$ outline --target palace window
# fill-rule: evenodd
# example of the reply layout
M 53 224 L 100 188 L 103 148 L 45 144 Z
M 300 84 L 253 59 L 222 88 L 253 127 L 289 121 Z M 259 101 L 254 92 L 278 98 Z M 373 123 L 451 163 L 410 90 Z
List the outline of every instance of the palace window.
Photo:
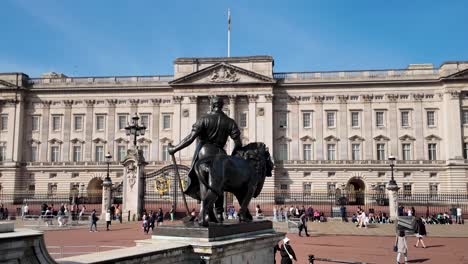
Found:
M 163 114 L 162 118 L 163 122 L 163 129 L 170 129 L 171 127 L 171 116 L 168 114 Z
M 99 131 L 103 131 L 105 128 L 105 116 L 103 115 L 96 115 L 96 130 Z
M 427 126 L 430 127 L 434 127 L 436 126 L 435 115 L 435 111 L 431 110 L 432 111 L 427 111 Z
M 337 184 L 328 182 L 327 185 L 327 192 L 329 197 L 331 197 L 335 195 L 336 191 L 336 185 Z
M 104 161 L 104 146 L 95 146 L 95 160 L 96 162 L 100 162 Z
M 0 116 L 0 130 L 5 131 L 8 129 L 8 115 L 4 114 L 3 114 L 1 115 Z
M 436 160 L 437 158 L 437 144 L 435 143 L 429 143 L 428 146 L 428 159 L 431 160 Z
M 150 131 L 149 130 L 149 125 L 150 127 L 149 120 L 149 114 L 141 114 L 140 117 L 140 121 L 141 125 L 146 127 L 146 132 Z
M 72 178 L 76 178 L 79 177 L 79 173 L 77 172 L 73 172 L 71 175 Z
M 51 150 L 50 152 L 51 156 L 50 154 L 50 160 L 51 162 L 55 162 L 59 161 L 60 155 L 60 153 L 59 146 L 52 146 L 50 150 Z
M 354 129 L 355 128 L 359 127 L 359 112 L 351 112 L 351 125 Z
M 330 128 L 334 128 L 336 125 L 336 121 L 335 123 L 336 119 L 335 121 L 336 113 L 334 112 L 327 112 L 327 127 Z
M 117 147 L 118 159 L 119 161 L 123 161 L 125 158 L 127 153 L 126 146 L 120 145 Z
M 327 144 L 327 160 L 335 160 L 336 150 L 336 144 Z
M 140 149 L 142 150 L 144 159 L 147 160 L 149 159 L 149 146 L 147 145 L 140 145 Z
M 438 194 L 438 184 L 434 183 L 430 183 L 429 186 L 429 197 L 432 198 L 436 198 Z
M 0 146 L 0 161 L 5 161 L 6 159 L 6 146 Z
M 61 116 L 57 115 L 53 115 L 52 118 L 52 130 L 55 131 L 60 131 L 61 129 Z
M 285 112 L 280 112 L 282 113 L 278 113 L 279 127 L 282 128 L 287 128 L 288 124 L 288 122 L 287 113 Z
M 385 144 L 383 143 L 378 143 L 376 147 L 377 153 L 377 160 L 384 160 L 386 159 L 385 154 Z
M 31 162 L 35 162 L 38 161 L 38 149 L 37 145 L 33 145 L 35 146 L 31 146 Z
M 74 129 L 75 131 L 79 131 L 83 129 L 83 115 L 74 115 Z
M 280 184 L 280 190 L 283 191 L 288 191 L 289 187 L 288 189 L 288 184 Z
M 463 151 L 464 159 L 468 159 L 468 143 L 464 143 L 463 146 Z
M 408 127 L 410 126 L 409 115 L 409 111 L 402 111 L 401 114 L 401 126 L 404 127 Z
M 463 110 L 465 111 L 462 111 L 462 121 L 463 125 L 468 125 L 468 112 L 467 110 Z
M 405 143 L 403 144 L 402 145 L 402 159 L 405 160 L 411 160 L 411 144 Z
M 288 144 L 286 143 L 283 143 L 279 144 L 279 155 L 278 159 L 281 160 L 288 160 Z
M 161 156 L 163 161 L 168 161 L 170 160 L 170 156 L 168 152 L 168 145 L 163 145 L 162 148 L 162 153 L 161 153 L 162 155 Z
M 311 160 L 312 158 L 312 149 L 311 144 L 303 144 L 303 156 L 304 160 Z
M 303 185 L 303 193 L 306 194 L 311 194 L 312 186 L 313 185 L 309 182 L 304 182 Z
M 240 128 L 246 128 L 247 126 L 247 112 L 243 112 L 239 114 L 239 124 Z
M 32 131 L 39 131 L 40 127 L 40 117 L 36 115 L 34 116 L 32 116 L 31 123 L 32 121 L 31 126 Z
M 78 162 L 81 161 L 81 155 L 82 151 L 81 150 L 81 146 L 73 146 L 73 160 L 74 162 Z
M 412 195 L 412 185 L 409 183 L 404 183 L 403 186 L 403 197 L 411 197 Z
M 376 127 L 384 127 L 384 113 L 385 112 L 380 111 L 376 112 Z
M 48 196 L 51 197 L 55 197 L 57 194 L 57 184 L 55 183 L 48 183 Z
M 127 125 L 127 123 L 128 115 L 126 114 L 119 114 L 118 117 L 118 129 L 120 130 L 124 130 Z
M 310 112 L 304 112 L 302 113 L 303 123 L 303 128 L 311 128 L 311 121 L 312 113 Z
M 360 144 L 353 144 L 351 145 L 352 149 L 352 160 L 359 160 L 361 159 L 360 150 Z
M 386 173 L 384 172 L 378 172 L 378 175 L 377 175 L 379 178 L 387 176 L 386 175 Z

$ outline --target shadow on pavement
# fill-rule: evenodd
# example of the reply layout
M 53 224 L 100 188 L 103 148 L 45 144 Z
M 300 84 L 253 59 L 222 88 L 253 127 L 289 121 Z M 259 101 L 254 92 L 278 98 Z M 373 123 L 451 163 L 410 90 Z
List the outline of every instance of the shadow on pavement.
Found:
M 427 261 L 431 259 L 425 258 L 421 259 L 416 259 L 406 261 L 409 263 L 422 263 Z

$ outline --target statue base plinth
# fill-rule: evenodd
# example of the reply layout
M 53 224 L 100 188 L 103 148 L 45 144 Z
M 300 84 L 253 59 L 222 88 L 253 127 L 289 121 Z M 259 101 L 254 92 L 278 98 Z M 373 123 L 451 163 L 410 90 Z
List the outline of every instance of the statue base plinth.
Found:
M 152 238 L 155 239 L 188 240 L 194 240 L 206 242 L 219 241 L 229 239 L 245 237 L 258 234 L 264 234 L 274 232 L 272 222 L 266 220 L 254 221 L 247 223 L 240 223 L 235 220 L 229 220 L 222 223 L 210 223 L 208 227 L 198 226 L 198 223 L 192 223 L 184 225 L 177 225 L 159 226 L 154 229 Z

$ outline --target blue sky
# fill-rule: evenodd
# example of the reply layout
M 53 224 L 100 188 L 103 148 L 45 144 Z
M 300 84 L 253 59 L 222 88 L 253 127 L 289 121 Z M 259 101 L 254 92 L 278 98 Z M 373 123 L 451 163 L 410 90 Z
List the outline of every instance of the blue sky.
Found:
M 1 0 L 0 5 L 1 15 L 0 22 L 0 72 L 24 72 L 34 77 L 49 71 L 62 72 L 71 76 L 146 75 L 173 74 L 173 60 L 178 57 L 208 57 L 227 56 L 227 8 L 231 7 L 232 19 L 231 44 L 231 56 L 270 55 L 275 59 L 274 72 L 404 68 L 411 63 L 432 63 L 438 67 L 443 61 L 468 60 L 468 1 L 413 1 L 307 0 L 302 1 L 266 0 L 232 0 L 164 1 L 82 0 L 78 1 L 66 0 Z

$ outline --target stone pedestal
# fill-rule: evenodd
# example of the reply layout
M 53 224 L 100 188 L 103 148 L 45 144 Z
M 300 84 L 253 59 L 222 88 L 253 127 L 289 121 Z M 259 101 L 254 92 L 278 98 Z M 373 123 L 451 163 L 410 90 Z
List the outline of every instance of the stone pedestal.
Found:
M 193 249 L 193 257 L 194 263 L 198 263 L 203 260 L 206 263 L 274 263 L 274 253 L 273 248 L 279 241 L 285 237 L 285 233 L 279 233 L 274 231 L 271 221 L 262 220 L 249 223 L 240 223 L 227 221 L 223 224 L 212 224 L 208 227 L 188 226 L 162 226 L 155 228 L 152 238 L 152 240 L 137 241 L 137 245 L 166 245 L 172 243 L 175 245 L 187 245 Z
M 101 215 L 101 219 L 105 220 L 105 215 L 107 211 L 112 205 L 112 183 L 111 179 L 106 177 L 103 182 L 102 202 Z
M 387 188 L 389 197 L 389 214 L 390 220 L 395 221 L 395 223 L 398 219 L 398 191 L 400 188 L 395 184 L 389 184 Z
M 18 229 L 14 230 L 14 224 L 12 223 L 4 222 L 0 224 L 0 263 L 18 263 L 25 264 L 48 263 L 52 264 L 57 262 L 52 259 L 47 251 L 44 241 L 42 232 L 28 229 Z
M 130 216 L 130 221 L 137 220 L 141 219 L 141 215 L 143 210 L 144 188 L 145 179 L 144 178 L 144 168 L 147 163 L 145 162 L 142 151 L 135 148 L 132 148 L 127 151 L 127 155 L 125 159 L 122 163 L 124 167 L 123 195 L 122 214 L 123 220 L 127 220 Z

